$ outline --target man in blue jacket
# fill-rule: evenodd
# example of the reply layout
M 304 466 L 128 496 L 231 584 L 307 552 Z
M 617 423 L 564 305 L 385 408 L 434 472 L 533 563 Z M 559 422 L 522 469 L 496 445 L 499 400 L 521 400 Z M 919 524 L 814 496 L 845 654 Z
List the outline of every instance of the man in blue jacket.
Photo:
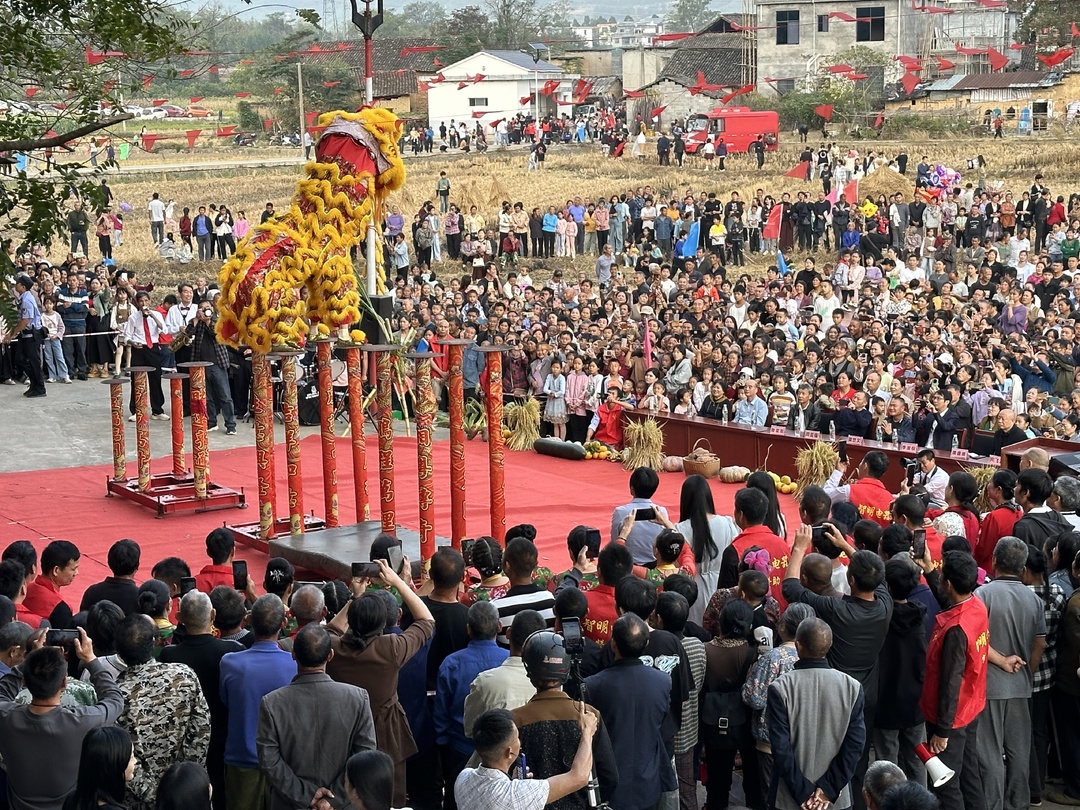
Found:
M 1019 376 L 1025 391 L 1031 388 L 1035 388 L 1041 392 L 1052 393 L 1058 375 L 1047 364 L 1048 356 L 1045 351 L 1040 350 L 1034 354 L 1027 354 L 1028 365 L 1022 365 L 1014 356 L 1007 356 L 1013 373 Z
M 58 308 L 65 328 L 65 335 L 62 341 L 62 348 L 66 364 L 72 376 L 80 380 L 87 380 L 88 364 L 86 350 L 86 319 L 89 312 L 89 296 L 80 273 L 75 270 L 68 274 L 66 283 L 58 288 L 59 302 Z

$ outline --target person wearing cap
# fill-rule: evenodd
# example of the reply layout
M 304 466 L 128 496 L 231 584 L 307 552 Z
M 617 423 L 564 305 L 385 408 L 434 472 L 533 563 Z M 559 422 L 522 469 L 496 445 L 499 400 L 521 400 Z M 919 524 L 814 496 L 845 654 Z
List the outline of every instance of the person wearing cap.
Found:
M 575 702 L 564 690 L 574 664 L 566 650 L 563 635 L 548 631 L 532 633 L 525 642 L 521 655 L 526 675 L 536 692 L 529 701 L 511 712 L 518 729 L 521 749 L 533 779 L 545 779 L 563 772 L 566 762 L 571 760 L 580 742 L 581 733 L 577 718 L 583 705 L 586 711 L 599 714 L 592 706 Z M 600 719 L 593 741 L 594 767 L 602 801 L 609 801 L 619 782 L 618 768 L 607 729 Z M 554 805 L 561 810 L 584 810 L 589 806 L 587 789 L 580 789 Z
M 33 281 L 28 275 L 19 275 L 15 283 L 15 291 L 18 297 L 18 311 L 20 319 L 13 330 L 4 338 L 4 342 L 18 341 L 15 360 L 16 368 L 20 368 L 30 380 L 30 386 L 23 396 L 30 398 L 46 396 L 45 382 L 42 364 L 43 331 L 41 327 L 41 312 L 33 293 Z

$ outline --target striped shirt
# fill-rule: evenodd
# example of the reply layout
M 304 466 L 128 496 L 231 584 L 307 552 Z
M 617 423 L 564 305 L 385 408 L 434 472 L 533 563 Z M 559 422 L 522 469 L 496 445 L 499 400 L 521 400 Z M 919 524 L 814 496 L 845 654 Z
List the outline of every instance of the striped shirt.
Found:
M 500 628 L 496 642 L 503 648 L 509 648 L 508 633 L 515 617 L 520 611 L 535 610 L 544 618 L 548 629 L 554 629 L 555 620 L 554 613 L 554 595 L 545 588 L 534 583 L 510 587 L 504 596 L 491 600 L 491 604 L 499 611 Z
M 704 683 L 707 660 L 705 646 L 699 639 L 684 635 L 680 639 L 689 663 L 693 687 L 690 694 L 683 703 L 682 719 L 680 728 L 675 737 L 674 750 L 676 754 L 684 753 L 694 748 L 698 742 L 699 722 L 699 696 Z

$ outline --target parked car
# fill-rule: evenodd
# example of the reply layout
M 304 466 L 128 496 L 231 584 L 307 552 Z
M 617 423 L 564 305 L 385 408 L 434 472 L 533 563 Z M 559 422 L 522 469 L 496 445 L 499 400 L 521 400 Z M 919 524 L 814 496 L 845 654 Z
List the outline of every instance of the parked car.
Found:
M 140 119 L 163 119 L 167 118 L 167 111 L 162 107 L 148 107 L 142 108 L 142 112 L 135 117 Z
M 121 107 L 121 112 L 132 115 L 136 117 L 142 117 L 144 114 L 144 108 L 138 105 L 126 104 Z
M 187 113 L 185 109 L 175 105 L 169 104 L 159 105 L 158 109 L 164 110 L 167 118 L 178 118 L 187 117 Z
M 187 116 L 192 117 L 203 118 L 208 117 L 214 114 L 214 111 L 202 106 L 191 105 L 186 108 L 186 112 Z

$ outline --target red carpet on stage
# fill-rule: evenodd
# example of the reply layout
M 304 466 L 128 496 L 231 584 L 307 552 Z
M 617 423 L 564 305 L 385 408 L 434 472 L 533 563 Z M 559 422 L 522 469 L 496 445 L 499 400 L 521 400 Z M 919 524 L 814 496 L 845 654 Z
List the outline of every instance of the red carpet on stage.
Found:
M 174 514 L 160 519 L 150 510 L 118 498 L 105 498 L 106 479 L 113 472 L 110 465 L 0 474 L 0 548 L 17 539 L 30 539 L 40 551 L 50 539 L 69 539 L 83 551 L 79 576 L 65 593 L 68 603 L 76 603 L 85 588 L 109 574 L 105 560 L 109 546 L 119 538 L 133 538 L 142 546 L 142 566 L 137 580 L 148 579 L 153 564 L 165 556 L 183 556 L 195 572 L 208 562 L 203 541 L 209 531 L 226 523 L 246 523 L 258 520 L 255 451 L 252 446 L 211 453 L 211 479 L 216 483 L 245 491 L 249 507 L 194 514 Z M 604 461 L 568 461 L 532 452 L 506 452 L 505 484 L 508 527 L 523 522 L 537 526 L 540 563 L 558 572 L 570 566 L 564 539 L 571 528 L 579 524 L 597 526 L 607 539 L 612 508 L 629 500 L 628 474 L 620 465 Z M 490 534 L 487 445 L 478 439 L 466 444 L 467 527 L 470 537 Z M 397 524 L 414 529 L 419 528 L 415 439 L 395 437 Z M 304 510 L 323 516 L 320 437 L 311 435 L 303 441 Z M 449 441 L 434 443 L 436 531 L 441 538 L 450 536 Z M 340 517 L 342 524 L 355 521 L 350 439 L 340 438 L 337 446 Z M 662 473 L 656 499 L 677 520 L 682 473 Z M 377 439 L 367 437 L 369 494 L 372 500 L 371 517 L 378 520 Z M 738 486 L 712 481 L 717 512 L 730 515 Z M 278 516 L 287 515 L 284 448 L 277 448 Z M 267 557 L 250 549 L 240 548 L 237 556 L 246 560 L 260 584 Z M 797 508 L 790 496 L 779 496 L 788 526 L 798 526 Z M 171 456 L 153 460 L 153 473 L 170 471 Z M 136 472 L 134 463 L 128 463 L 129 476 Z

